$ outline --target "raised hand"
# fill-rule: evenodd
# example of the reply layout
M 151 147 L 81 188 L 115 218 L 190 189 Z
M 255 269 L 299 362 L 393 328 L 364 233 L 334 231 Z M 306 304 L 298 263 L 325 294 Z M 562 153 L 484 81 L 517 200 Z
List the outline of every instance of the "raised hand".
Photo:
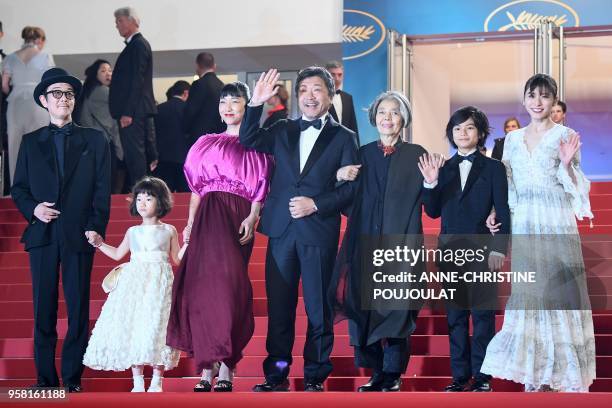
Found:
M 260 105 L 267 101 L 268 99 L 276 94 L 279 88 L 275 88 L 276 84 L 279 79 L 280 75 L 276 69 L 271 69 L 266 72 L 261 74 L 260 77 L 255 85 L 251 99 L 250 104 L 256 106 Z
M 419 163 L 417 163 L 418 167 L 422 174 L 426 183 L 431 184 L 437 181 L 439 173 L 440 168 L 444 166 L 445 160 L 445 156 L 438 154 L 428 154 L 426 153 L 419 157 Z
M 572 159 L 578 151 L 581 145 L 580 140 L 580 135 L 577 133 L 572 133 L 569 137 L 567 142 L 561 140 L 559 147 L 559 157 L 562 164 L 566 167 L 569 165 Z

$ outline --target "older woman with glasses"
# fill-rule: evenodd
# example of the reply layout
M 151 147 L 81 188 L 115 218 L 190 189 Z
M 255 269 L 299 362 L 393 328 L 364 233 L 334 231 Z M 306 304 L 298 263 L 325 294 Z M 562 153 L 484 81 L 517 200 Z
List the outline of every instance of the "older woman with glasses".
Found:
M 379 132 L 379 139 L 360 148 L 361 166 L 345 166 L 338 171 L 338 180 L 353 180 L 358 176 L 359 185 L 349 218 L 348 226 L 336 264 L 330 299 L 339 318 L 349 318 L 351 344 L 354 348 L 356 366 L 364 368 L 371 368 L 374 372 L 368 383 L 359 387 L 358 392 L 381 391 L 399 391 L 401 384 L 400 377 L 406 370 L 410 353 L 410 336 L 414 331 L 419 305 L 403 301 L 401 309 L 390 303 L 367 302 L 368 290 L 372 283 L 371 271 L 362 268 L 361 257 L 371 255 L 369 249 L 383 246 L 389 243 L 384 237 L 397 233 L 410 240 L 421 241 L 423 231 L 421 217 L 422 212 L 421 197 L 423 178 L 417 166 L 418 158 L 427 151 L 419 145 L 404 142 L 401 137 L 402 130 L 411 124 L 411 109 L 408 99 L 400 92 L 385 92 L 378 96 L 369 108 L 369 121 Z M 415 241 L 403 244 L 410 245 L 420 244 Z M 414 270 L 421 267 L 417 263 Z

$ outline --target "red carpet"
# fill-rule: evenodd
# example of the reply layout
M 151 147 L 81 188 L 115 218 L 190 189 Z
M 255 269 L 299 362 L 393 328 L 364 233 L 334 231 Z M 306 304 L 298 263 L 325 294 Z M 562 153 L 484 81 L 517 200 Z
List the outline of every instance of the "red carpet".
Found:
M 122 393 L 131 389 L 131 375 L 127 372 L 102 372 L 85 369 L 83 385 L 87 393 L 70 397 L 70 405 L 93 406 L 134 403 L 150 406 L 177 404 L 184 406 L 207 403 L 223 406 L 263 404 L 267 406 L 318 404 L 355 407 L 366 404 L 370 406 L 383 399 L 387 406 L 415 404 L 419 406 L 439 406 L 448 402 L 453 404 L 479 406 L 554 405 L 558 408 L 580 404 L 592 406 L 610 406 L 610 394 L 577 395 L 504 393 L 502 391 L 522 391 L 521 385 L 505 381 L 493 381 L 493 389 L 498 392 L 491 395 L 447 395 L 420 391 L 438 391 L 450 382 L 449 356 L 446 319 L 441 312 L 422 310 L 412 342 L 413 353 L 403 383 L 403 390 L 412 393 L 364 395 L 342 393 L 271 395 L 240 394 L 262 380 L 261 363 L 265 355 L 265 339 L 267 322 L 264 277 L 264 262 L 267 239 L 258 234 L 249 270 L 254 289 L 256 322 L 255 335 L 245 350 L 245 359 L 238 365 L 234 395 L 195 395 L 190 392 L 196 381 L 192 360 L 183 357 L 178 368 L 167 373 L 164 382 L 165 395 L 134 395 Z M 32 297 L 27 255 L 19 241 L 25 222 L 10 199 L 0 199 L 0 388 L 24 386 L 35 382 L 32 331 Z M 612 285 L 612 183 L 593 183 L 591 201 L 596 216 L 594 229 L 586 221 L 580 223 L 586 265 L 592 272 L 589 285 L 592 296 L 603 300 L 605 306 L 594 312 L 597 359 L 597 378 L 590 391 L 596 393 L 612 393 L 612 299 L 609 295 Z M 354 367 L 346 321 L 336 326 L 336 338 L 333 354 L 334 371 L 325 385 L 328 391 L 353 391 L 367 380 L 369 373 Z M 112 244 L 118 244 L 128 227 L 139 222 L 128 215 L 126 196 L 114 196 L 107 240 Z M 100 286 L 101 280 L 115 263 L 99 253 L 95 259 L 92 277 L 90 328 L 94 324 L 106 296 Z M 306 330 L 306 319 L 301 300 L 296 325 L 296 343 L 293 351 L 295 360 L 291 373 L 292 389 L 303 389 L 301 354 Z M 185 194 L 175 195 L 176 206 L 165 221 L 174 225 L 181 231 L 186 221 L 189 195 Z M 58 358 L 67 325 L 63 295 L 60 291 Z M 437 234 L 440 222 L 424 219 L 426 233 Z M 497 329 L 501 327 L 503 315 L 497 315 Z M 1 394 L 0 403 L 6 401 Z
M 60 403 L 61 407 L 106 408 L 114 406 L 159 408 L 173 406 L 184 408 L 193 407 L 236 407 L 269 408 L 331 407 L 338 408 L 370 408 L 383 404 L 385 408 L 406 407 L 428 408 L 433 407 L 505 408 L 526 407 L 576 408 L 578 406 L 587 406 L 591 408 L 610 407 L 609 394 L 564 394 L 554 393 L 540 394 L 506 393 L 478 394 L 471 393 L 457 394 L 433 393 L 388 393 L 384 394 L 332 393 L 317 394 L 301 393 L 279 393 L 271 394 L 237 393 L 222 395 L 217 394 L 167 393 L 153 395 L 147 394 L 105 393 L 69 395 L 67 401 Z M 50 402 L 43 403 L 37 401 L 36 407 L 51 407 L 58 406 L 58 402 Z M 10 405 L 15 406 L 32 406 L 21 402 Z M 7 401 L 0 399 L 0 404 Z

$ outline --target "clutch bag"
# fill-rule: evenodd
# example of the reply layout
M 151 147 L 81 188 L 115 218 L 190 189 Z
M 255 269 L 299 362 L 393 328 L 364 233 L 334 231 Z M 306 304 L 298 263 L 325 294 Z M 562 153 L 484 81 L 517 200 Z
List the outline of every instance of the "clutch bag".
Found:
M 112 269 L 104 278 L 102 283 L 102 287 L 105 293 L 109 293 L 115 289 L 118 283 L 121 274 L 126 264 L 125 263 L 117 266 Z

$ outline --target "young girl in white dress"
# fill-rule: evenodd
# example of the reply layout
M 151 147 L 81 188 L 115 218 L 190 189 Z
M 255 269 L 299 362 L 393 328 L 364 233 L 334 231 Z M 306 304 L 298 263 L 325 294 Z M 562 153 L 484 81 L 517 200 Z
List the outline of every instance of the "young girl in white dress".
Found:
M 130 227 L 120 245 L 116 248 L 105 243 L 98 247 L 104 254 L 115 260 L 121 260 L 129 251 L 131 255 L 130 262 L 124 265 L 115 288 L 110 292 L 94 328 L 83 361 L 84 365 L 97 370 L 122 371 L 132 367 L 134 384 L 132 392 L 145 392 L 143 371 L 144 365 L 152 365 L 154 374 L 147 392 L 161 392 L 163 372 L 178 366 L 180 352 L 166 345 L 166 334 L 171 302 L 173 273 L 169 260 L 178 265 L 180 252 L 177 232 L 174 226 L 163 223 L 159 220 L 168 213 L 172 206 L 171 194 L 167 186 L 160 178 L 146 177 L 134 186 L 130 211 L 132 216 L 142 216 L 142 224 Z

